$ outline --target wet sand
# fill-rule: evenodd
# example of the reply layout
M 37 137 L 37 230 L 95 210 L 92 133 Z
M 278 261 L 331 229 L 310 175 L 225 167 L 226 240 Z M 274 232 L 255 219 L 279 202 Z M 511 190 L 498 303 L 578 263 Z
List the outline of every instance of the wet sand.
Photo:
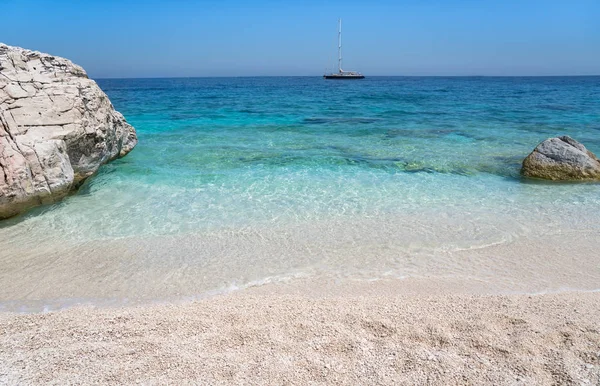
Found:
M 182 299 L 195 299 L 271 283 L 297 282 L 299 278 L 313 278 L 316 283 L 306 287 L 322 286 L 325 281 L 422 278 L 423 282 L 416 294 L 440 294 L 437 288 L 442 282 L 452 278 L 468 289 L 469 294 L 533 293 L 600 289 L 600 259 L 597 252 L 600 230 L 563 230 L 548 234 L 538 234 L 535 228 L 528 235 L 494 244 L 494 237 L 484 238 L 476 232 L 464 232 L 464 227 L 447 225 L 427 228 L 430 219 L 423 224 L 403 218 L 384 222 L 380 219 L 353 223 L 318 223 L 280 229 L 252 229 L 242 233 L 222 231 L 212 234 L 201 233 L 172 236 L 133 238 L 76 243 L 59 242 L 37 243 L 34 247 L 15 245 L 0 251 L 0 311 L 40 311 L 68 307 L 79 303 L 132 305 L 160 301 L 172 302 Z M 473 239 L 465 242 L 466 234 Z M 492 227 L 485 232 L 494 233 Z
M 419 281 L 390 280 L 370 283 L 327 284 L 321 287 L 312 282 L 289 286 L 265 286 L 193 302 L 109 308 L 76 307 L 48 313 L 22 314 L 0 313 L 0 384 L 168 384 L 506 384 L 515 385 L 586 384 L 597 385 L 600 381 L 600 292 L 569 292 L 539 295 L 476 295 L 460 294 L 458 282 L 443 285 L 429 294 L 421 292 L 420 287 L 433 288 Z M 439 295 L 446 290 L 457 295 Z

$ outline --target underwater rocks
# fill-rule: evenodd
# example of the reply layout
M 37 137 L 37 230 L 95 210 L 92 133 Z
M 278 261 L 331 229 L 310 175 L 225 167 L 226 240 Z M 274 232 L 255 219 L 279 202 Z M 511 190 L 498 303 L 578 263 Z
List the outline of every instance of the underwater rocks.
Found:
M 136 132 L 114 108 L 106 95 L 81 67 L 65 59 L 0 43 L 0 219 L 15 215 L 35 206 L 59 200 L 75 189 L 103 164 L 125 155 L 133 149 L 137 142 Z
M 584 145 L 573 139 L 568 136 L 562 136 L 545 140 L 536 147 L 531 154 L 527 156 L 523 162 L 522 169 L 522 174 L 527 177 L 555 180 L 575 181 L 580 180 L 600 180 L 600 162 L 596 156 L 586 149 Z

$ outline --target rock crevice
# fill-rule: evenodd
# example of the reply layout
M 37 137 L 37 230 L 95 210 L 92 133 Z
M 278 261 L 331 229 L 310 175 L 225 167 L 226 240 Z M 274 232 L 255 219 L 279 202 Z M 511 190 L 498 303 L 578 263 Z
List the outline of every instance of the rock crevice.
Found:
M 66 59 L 7 45 L 0 43 L 0 219 L 15 215 L 37 205 L 50 203 L 61 199 L 77 187 L 103 164 L 127 154 L 137 143 L 136 132 L 114 108 L 105 94 L 81 67 Z

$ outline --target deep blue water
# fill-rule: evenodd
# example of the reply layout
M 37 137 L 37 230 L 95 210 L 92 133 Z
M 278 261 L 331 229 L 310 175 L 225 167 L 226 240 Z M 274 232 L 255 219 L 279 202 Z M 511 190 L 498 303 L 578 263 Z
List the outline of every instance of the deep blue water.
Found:
M 272 168 L 291 167 L 312 170 L 319 168 L 337 170 L 373 168 L 391 173 L 424 172 L 469 175 L 484 173 L 517 178 L 519 162 L 537 143 L 548 137 L 566 133 L 586 144 L 593 151 L 600 151 L 600 77 L 532 78 L 450 78 L 414 77 L 372 78 L 359 81 L 333 82 L 317 78 L 220 78 L 99 80 L 100 85 L 138 131 L 145 152 L 135 158 L 165 155 L 165 162 L 143 162 L 141 166 L 163 166 L 187 176 L 191 172 L 205 178 L 209 171 L 221 172 L 254 166 Z

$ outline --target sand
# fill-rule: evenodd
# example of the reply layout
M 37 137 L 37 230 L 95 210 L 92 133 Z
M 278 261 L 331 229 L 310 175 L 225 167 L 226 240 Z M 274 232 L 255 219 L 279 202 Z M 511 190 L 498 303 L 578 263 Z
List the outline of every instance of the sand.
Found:
M 600 292 L 569 292 L 539 295 L 426 295 L 403 290 L 401 285 L 392 282 L 356 285 L 354 291 L 301 291 L 302 285 L 289 292 L 262 288 L 213 297 L 199 301 L 111 308 L 75 307 L 54 312 L 29 314 L 0 313 L 0 384 L 353 384 L 507 384 L 511 385 L 600 384 Z

